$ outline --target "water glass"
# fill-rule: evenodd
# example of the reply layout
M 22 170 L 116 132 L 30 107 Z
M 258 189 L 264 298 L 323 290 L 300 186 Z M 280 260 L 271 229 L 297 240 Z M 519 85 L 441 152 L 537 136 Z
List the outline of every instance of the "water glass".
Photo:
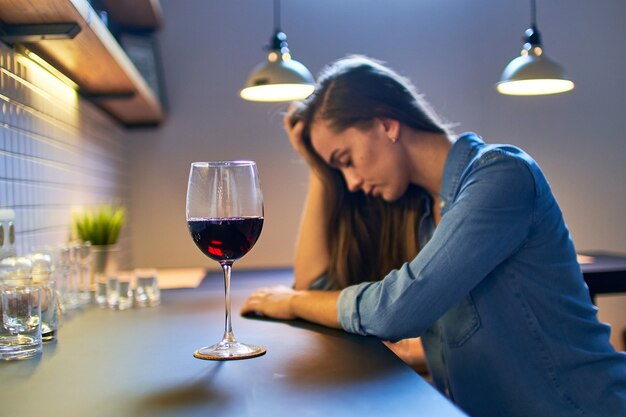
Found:
M 107 295 L 107 289 L 108 277 L 106 273 L 96 272 L 94 278 L 96 284 L 95 293 L 95 300 L 98 307 L 103 308 L 108 308 Z
M 41 314 L 41 288 L 32 285 L 20 286 L 2 285 L 0 289 L 1 293 L 1 300 L 2 325 L 0 329 L 0 359 L 5 360 L 23 359 L 35 356 L 42 351 Z
M 78 288 L 78 278 L 73 260 L 72 251 L 70 247 L 63 245 L 58 252 L 58 258 L 55 273 L 55 279 L 59 293 L 60 301 L 63 311 L 68 311 L 75 310 L 79 307 Z
M 56 286 L 54 281 L 48 281 L 44 283 L 41 283 L 40 287 L 41 295 L 41 325 L 42 341 L 46 342 L 56 339 L 58 328 L 58 306 Z
M 125 310 L 131 308 L 133 300 L 131 282 L 131 274 L 124 272 L 119 272 L 115 275 L 112 275 L 107 278 L 106 285 L 106 295 L 108 307 L 115 310 Z
M 139 307 L 150 307 L 160 305 L 160 292 L 158 280 L 158 274 L 156 269 L 135 269 L 135 295 L 134 297 L 135 305 Z
M 86 293 L 90 303 L 91 301 L 91 293 L 94 289 L 94 283 L 92 280 L 92 270 L 91 266 L 92 262 L 91 247 L 91 243 L 88 241 L 82 243 L 81 248 L 80 254 L 81 260 L 81 286 L 83 293 Z
M 32 263 L 32 283 L 41 288 L 41 318 L 42 338 L 43 342 L 47 342 L 56 338 L 58 327 L 58 313 L 59 311 L 57 297 L 57 290 L 56 283 L 53 278 L 52 269 L 52 259 L 50 255 L 43 253 L 34 253 L 28 256 Z

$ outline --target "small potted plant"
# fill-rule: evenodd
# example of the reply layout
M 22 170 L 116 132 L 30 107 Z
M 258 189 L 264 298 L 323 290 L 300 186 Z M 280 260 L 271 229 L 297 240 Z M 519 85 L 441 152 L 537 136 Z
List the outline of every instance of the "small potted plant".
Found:
M 108 204 L 101 204 L 96 209 L 74 214 L 73 223 L 75 232 L 78 238 L 83 242 L 90 242 L 92 246 L 93 260 L 92 274 L 114 272 L 117 267 L 117 261 L 116 257 L 117 249 L 117 245 L 120 233 L 125 221 L 126 213 L 124 208 L 120 206 Z

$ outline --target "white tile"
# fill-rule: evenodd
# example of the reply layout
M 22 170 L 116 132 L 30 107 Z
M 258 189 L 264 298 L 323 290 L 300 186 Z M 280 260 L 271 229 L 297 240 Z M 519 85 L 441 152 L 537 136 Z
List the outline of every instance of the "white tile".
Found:
M 116 182 L 128 179 L 122 171 L 126 171 L 127 158 L 125 150 L 124 131 L 90 103 L 86 102 L 73 103 L 56 98 L 51 94 L 46 96 L 6 75 L 0 75 L 0 88 L 2 93 L 10 97 L 12 102 L 8 103 L 0 99 L 0 183 L 0 207 L 15 208 L 18 242 L 18 252 L 23 253 L 34 248 L 58 243 L 66 239 L 70 227 L 72 207 L 80 205 L 89 206 L 114 199 L 125 201 L 125 186 Z M 28 80 L 29 74 L 27 66 L 16 62 L 15 53 L 0 43 L 0 66 Z M 49 88 L 40 84 L 40 88 Z M 32 112 L 24 109 L 33 108 Z

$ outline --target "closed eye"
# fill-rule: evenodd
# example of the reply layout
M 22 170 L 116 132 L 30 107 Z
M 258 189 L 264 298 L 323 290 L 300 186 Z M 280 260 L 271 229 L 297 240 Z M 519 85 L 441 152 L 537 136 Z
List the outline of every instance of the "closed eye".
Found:
M 339 168 L 348 168 L 353 166 L 351 158 L 350 158 L 347 150 L 341 151 L 336 150 L 332 152 L 332 153 L 329 159 L 329 163 L 332 167 Z

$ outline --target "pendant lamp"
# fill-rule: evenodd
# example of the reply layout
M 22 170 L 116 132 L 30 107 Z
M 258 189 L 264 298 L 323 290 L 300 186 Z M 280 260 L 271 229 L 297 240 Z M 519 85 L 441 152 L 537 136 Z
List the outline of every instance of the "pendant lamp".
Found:
M 524 44 L 520 56 L 512 60 L 504 69 L 500 80 L 496 85 L 497 91 L 502 94 L 511 95 L 545 95 L 565 92 L 574 89 L 574 83 L 567 76 L 563 67 L 545 55 L 542 46 L 541 37 L 536 24 L 536 7 L 535 0 L 531 0 L 531 27 L 525 31 Z
M 301 100 L 309 96 L 314 90 L 314 80 L 309 70 L 301 63 L 291 58 L 291 54 L 288 47 L 286 34 L 280 30 L 280 0 L 274 0 L 274 25 L 275 29 L 268 48 L 267 61 L 258 65 L 253 69 L 240 93 L 241 98 L 251 101 L 270 102 L 276 102 Z

